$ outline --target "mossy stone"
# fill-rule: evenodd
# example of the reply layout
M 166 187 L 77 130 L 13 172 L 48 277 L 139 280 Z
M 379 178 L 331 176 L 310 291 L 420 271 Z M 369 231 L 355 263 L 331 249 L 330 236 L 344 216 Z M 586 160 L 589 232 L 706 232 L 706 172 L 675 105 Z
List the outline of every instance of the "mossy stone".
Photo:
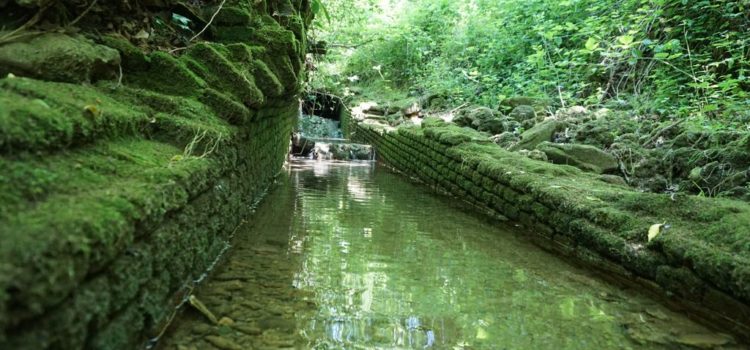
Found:
M 524 149 L 531 150 L 535 148 L 543 142 L 552 141 L 554 134 L 565 129 L 568 125 L 563 122 L 555 120 L 548 120 L 537 124 L 532 128 L 524 132 L 520 136 L 520 141 L 509 148 L 514 151 Z
M 0 46 L 0 76 L 5 76 L 11 73 L 17 75 L 62 82 L 72 82 L 77 83 L 116 78 L 120 62 L 120 56 L 117 50 L 102 45 L 98 45 L 81 36 L 72 36 L 60 33 L 47 33 L 34 36 L 26 41 L 12 42 Z
M 599 174 L 617 172 L 619 164 L 616 158 L 594 146 L 577 144 L 563 144 L 547 142 L 543 142 L 536 147 L 536 150 L 544 152 L 549 160 L 557 164 L 564 164 L 571 165 L 583 170 Z

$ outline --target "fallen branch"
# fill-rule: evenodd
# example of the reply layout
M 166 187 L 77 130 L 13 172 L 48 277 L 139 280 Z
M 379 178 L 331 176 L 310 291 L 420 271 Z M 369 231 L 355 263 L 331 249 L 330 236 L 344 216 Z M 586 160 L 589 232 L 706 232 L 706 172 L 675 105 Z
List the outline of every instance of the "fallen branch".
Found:
M 99 0 L 93 0 L 91 4 L 77 17 L 70 23 L 66 26 L 73 26 L 81 20 L 93 7 L 98 1 Z
M 226 0 L 222 0 L 222 1 L 215 13 L 212 16 L 208 22 L 204 27 L 204 28 L 191 38 L 190 37 L 189 42 L 191 42 L 198 37 L 204 33 L 206 29 L 210 26 L 215 18 L 222 9 L 223 6 L 226 2 Z
M 665 133 L 675 127 L 681 124 L 686 120 L 682 119 L 661 129 L 656 132 L 644 145 L 645 146 L 652 144 L 660 137 Z
M 43 7 L 39 9 L 37 13 L 25 23 L 18 28 L 0 37 L 0 45 L 1 45 L 27 35 L 38 34 L 42 32 L 19 33 L 29 28 L 38 22 L 43 14 L 52 4 L 52 1 Z

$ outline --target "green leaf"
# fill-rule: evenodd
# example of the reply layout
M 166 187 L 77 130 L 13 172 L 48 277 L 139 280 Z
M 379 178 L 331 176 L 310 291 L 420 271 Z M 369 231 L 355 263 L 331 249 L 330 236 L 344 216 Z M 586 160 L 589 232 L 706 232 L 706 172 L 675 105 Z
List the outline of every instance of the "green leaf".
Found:
M 596 39 L 592 37 L 590 37 L 586 42 L 585 44 L 585 48 L 590 51 L 593 51 L 599 47 L 599 41 Z
M 312 0 L 311 6 L 311 10 L 314 15 L 317 15 L 322 12 L 322 13 L 326 19 L 329 25 L 331 24 L 331 18 L 329 13 L 327 9 L 321 0 Z
M 619 37 L 618 36 L 618 40 L 622 45 L 627 46 L 628 46 L 634 42 L 634 37 L 630 35 L 624 35 Z

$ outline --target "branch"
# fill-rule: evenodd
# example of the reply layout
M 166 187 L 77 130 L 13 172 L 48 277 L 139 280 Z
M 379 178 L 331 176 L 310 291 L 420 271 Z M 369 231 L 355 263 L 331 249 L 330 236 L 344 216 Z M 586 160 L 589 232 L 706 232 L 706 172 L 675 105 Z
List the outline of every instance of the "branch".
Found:
M 226 2 L 226 0 L 222 0 L 222 1 L 215 13 L 212 16 L 209 21 L 204 27 L 204 28 L 191 38 L 190 38 L 189 42 L 191 42 L 205 32 L 205 31 L 212 23 L 215 18 L 221 10 L 223 6 Z
M 83 18 L 93 7 L 96 4 L 98 0 L 93 0 L 91 4 L 77 17 L 70 23 L 69 22 L 68 26 L 73 26 Z

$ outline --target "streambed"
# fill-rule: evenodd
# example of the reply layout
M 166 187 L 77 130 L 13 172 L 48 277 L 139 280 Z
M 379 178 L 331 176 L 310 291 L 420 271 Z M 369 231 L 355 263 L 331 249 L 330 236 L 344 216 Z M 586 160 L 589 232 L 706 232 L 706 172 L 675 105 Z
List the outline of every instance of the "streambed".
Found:
M 231 252 L 195 296 L 220 320 L 215 325 L 193 308 L 185 308 L 159 345 L 166 349 L 270 349 L 287 348 L 310 349 L 403 349 L 419 348 L 456 349 L 618 349 L 743 348 L 733 344 L 732 338 L 705 328 L 633 290 L 614 286 L 532 245 L 517 228 L 490 221 L 453 199 L 434 195 L 430 190 L 369 162 L 331 162 L 295 160 L 248 222 L 237 232 Z

